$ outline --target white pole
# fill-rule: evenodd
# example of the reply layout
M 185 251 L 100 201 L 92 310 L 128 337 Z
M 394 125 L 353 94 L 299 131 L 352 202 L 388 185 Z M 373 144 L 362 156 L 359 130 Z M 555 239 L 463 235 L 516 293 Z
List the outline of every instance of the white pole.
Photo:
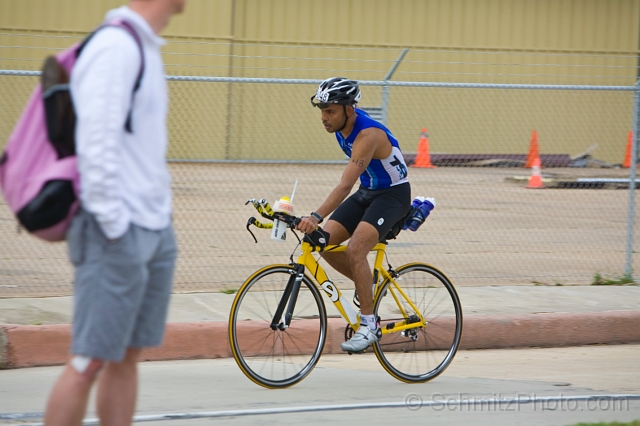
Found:
M 290 199 L 290 203 L 293 205 L 294 198 L 298 182 L 298 180 L 296 180 L 294 186 L 292 194 Z

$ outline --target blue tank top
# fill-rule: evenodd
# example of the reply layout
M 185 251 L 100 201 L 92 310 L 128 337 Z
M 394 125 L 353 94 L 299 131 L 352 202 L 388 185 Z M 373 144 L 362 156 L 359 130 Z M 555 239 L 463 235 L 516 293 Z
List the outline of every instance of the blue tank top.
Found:
M 351 157 L 353 144 L 360 131 L 364 129 L 374 127 L 383 130 L 392 146 L 392 152 L 386 159 L 372 159 L 365 171 L 361 174 L 360 179 L 361 185 L 366 188 L 372 190 L 389 188 L 389 187 L 408 182 L 408 170 L 397 140 L 385 126 L 371 118 L 364 110 L 356 109 L 357 116 L 351 134 L 345 139 L 339 131 L 335 133 L 337 139 L 340 146 L 347 156 Z

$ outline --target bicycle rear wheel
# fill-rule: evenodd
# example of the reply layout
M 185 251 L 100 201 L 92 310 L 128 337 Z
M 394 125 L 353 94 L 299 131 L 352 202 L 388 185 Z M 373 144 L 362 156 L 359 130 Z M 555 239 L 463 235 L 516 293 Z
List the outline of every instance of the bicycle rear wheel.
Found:
M 326 338 L 327 321 L 325 307 L 320 292 L 307 276 L 303 277 L 292 318 L 288 327 L 282 327 L 282 319 L 278 319 L 279 327 L 272 327 L 275 313 L 291 276 L 295 276 L 295 271 L 290 265 L 272 265 L 257 271 L 240 288 L 231 308 L 229 323 L 229 336 L 233 355 L 238 365 L 245 375 L 255 383 L 268 388 L 282 388 L 290 386 L 302 380 L 312 371 L 320 357 Z
M 398 276 L 395 280 L 415 306 L 427 323 L 422 327 L 384 334 L 381 340 L 374 344 L 374 351 L 379 361 L 386 371 L 399 380 L 406 382 L 425 382 L 433 379 L 443 372 L 452 361 L 459 346 L 462 332 L 462 310 L 458 296 L 452 284 L 444 274 L 435 268 L 423 263 L 410 263 L 396 269 Z M 381 321 L 381 328 L 391 330 L 402 321 L 413 322 L 419 321 L 416 311 L 403 297 L 389 280 L 384 280 L 374 303 L 374 311 Z

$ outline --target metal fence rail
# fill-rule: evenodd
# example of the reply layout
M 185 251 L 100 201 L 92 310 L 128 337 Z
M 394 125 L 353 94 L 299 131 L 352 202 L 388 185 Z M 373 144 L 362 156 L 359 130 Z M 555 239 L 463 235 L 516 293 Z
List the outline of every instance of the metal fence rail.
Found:
M 255 245 L 244 229 L 248 217 L 256 213 L 243 204 L 249 197 L 273 200 L 289 193 L 295 179 L 300 181 L 296 198 L 297 214 L 306 214 L 316 208 L 339 180 L 345 158 L 330 135 L 324 134 L 316 111 L 307 104 L 320 79 L 214 77 L 208 76 L 168 76 L 171 96 L 169 162 L 173 178 L 174 218 L 180 245 L 175 291 L 212 291 L 237 289 L 249 273 L 268 262 L 286 262 L 295 247 L 292 237 L 285 245 L 270 241 L 267 233 L 258 235 L 261 244 Z M 511 178 L 528 176 L 529 170 L 511 166 L 507 167 L 440 167 L 436 169 L 410 168 L 413 195 L 435 196 L 439 204 L 426 226 L 416 233 L 403 232 L 390 248 L 394 266 L 405 261 L 424 260 L 442 268 L 457 285 L 520 284 L 566 285 L 590 283 L 595 275 L 613 276 L 630 275 L 640 266 L 640 261 L 634 253 L 635 185 L 625 195 L 619 190 L 554 189 L 528 190 Z M 460 154 L 527 154 L 531 129 L 540 132 L 542 153 L 572 154 L 597 143 L 602 156 L 624 155 L 627 130 L 633 131 L 632 152 L 637 152 L 640 85 L 628 86 L 394 81 L 387 79 L 362 81 L 364 107 L 378 108 L 408 157 L 417 151 L 421 127 L 427 127 L 432 152 Z M 45 244 L 17 231 L 15 222 L 4 200 L 0 204 L 0 297 L 71 293 L 71 272 L 63 244 Z M 4 140 L 38 78 L 38 71 L 0 70 L 0 110 L 11 112 L 0 119 L 0 138 Z M 632 167 L 543 169 L 543 176 L 620 179 L 636 182 L 636 155 L 632 155 Z

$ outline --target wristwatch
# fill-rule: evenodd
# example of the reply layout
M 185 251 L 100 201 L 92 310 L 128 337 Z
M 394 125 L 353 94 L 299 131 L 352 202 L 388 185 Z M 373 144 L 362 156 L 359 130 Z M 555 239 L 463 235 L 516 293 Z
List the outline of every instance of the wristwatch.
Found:
M 315 211 L 314 211 L 310 213 L 310 217 L 311 216 L 315 218 L 316 218 L 319 224 L 323 222 L 323 218 L 320 214 Z

